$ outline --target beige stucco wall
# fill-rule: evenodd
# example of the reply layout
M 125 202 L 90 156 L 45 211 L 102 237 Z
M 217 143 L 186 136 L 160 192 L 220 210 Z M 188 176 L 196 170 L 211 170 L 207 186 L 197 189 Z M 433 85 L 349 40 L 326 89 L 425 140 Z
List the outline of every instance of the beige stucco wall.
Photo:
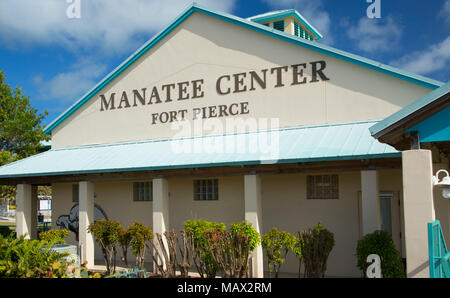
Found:
M 179 26 L 104 88 L 87 103 L 68 118 L 52 132 L 52 148 L 80 145 L 172 137 L 180 132 L 172 129 L 170 124 L 151 125 L 151 114 L 177 110 L 187 109 L 189 118 L 194 107 L 202 107 L 243 102 L 248 102 L 250 113 L 243 118 L 278 118 L 280 127 L 354 121 L 384 118 L 427 93 L 428 89 L 382 73 L 319 53 L 203 14 L 194 13 Z M 261 70 L 281 66 L 303 63 L 309 64 L 304 74 L 309 82 L 311 74 L 310 62 L 324 60 L 327 64 L 324 74 L 331 80 L 292 86 L 292 69 L 282 77 L 286 87 L 274 88 L 276 77 L 267 72 L 267 88 L 221 96 L 216 93 L 216 81 L 219 76 L 247 72 L 247 76 L 244 81 L 249 89 L 249 71 L 256 71 L 259 75 Z M 154 85 L 158 87 L 161 95 L 160 85 L 196 80 L 203 79 L 204 98 L 193 99 L 119 109 L 100 112 L 101 104 L 99 94 L 104 94 L 108 99 L 111 93 L 116 92 L 116 107 L 123 91 L 127 92 L 131 106 L 133 101 L 132 89 L 147 88 L 147 99 Z M 233 117 L 218 118 L 224 124 L 225 120 Z
M 193 194 L 193 179 L 169 179 L 170 202 L 169 207 L 170 228 L 177 230 L 183 229 L 185 221 L 189 219 L 197 220 L 202 219 L 209 221 L 223 222 L 228 225 L 234 222 L 241 222 L 244 218 L 244 178 L 235 176 L 233 177 L 219 177 L 219 199 L 216 201 L 195 201 Z
M 360 217 L 358 209 L 358 193 L 361 189 L 360 180 L 360 171 L 339 173 L 339 200 L 306 200 L 306 174 L 261 175 L 262 207 L 262 232 L 266 233 L 273 227 L 290 232 L 297 236 L 299 230 L 311 228 L 319 221 L 335 234 L 335 246 L 330 256 L 327 275 L 334 276 L 359 277 L 360 273 L 356 266 L 355 252 L 358 238 Z M 169 207 L 170 229 L 181 230 L 184 226 L 184 221 L 191 219 L 201 219 L 212 221 L 223 222 L 228 226 L 233 222 L 241 222 L 244 218 L 244 176 L 229 176 L 225 177 L 210 177 L 219 179 L 219 201 L 193 201 L 193 179 L 189 178 L 169 179 Z M 95 202 L 102 207 L 110 219 L 120 221 L 125 228 L 135 221 L 139 221 L 152 227 L 152 202 L 133 202 L 132 195 L 132 182 L 126 182 L 107 182 L 95 183 Z M 54 226 L 58 216 L 68 213 L 72 205 L 72 184 L 53 184 L 52 219 Z M 401 191 L 401 182 L 400 169 L 390 171 L 380 171 L 380 189 L 396 192 Z M 281 271 L 296 274 L 298 270 L 298 262 L 291 252 Z M 392 218 L 393 226 L 393 232 L 399 229 L 396 208 L 393 202 Z M 96 260 L 102 260 L 101 250 L 97 247 L 95 253 Z M 72 233 L 68 243 L 76 244 Z M 265 270 L 267 270 L 267 260 L 264 258 Z M 397 237 L 393 237 L 396 242 L 401 240 Z M 134 260 L 130 254 L 129 261 Z
M 150 226 L 152 225 L 152 202 L 133 202 L 133 182 L 95 182 L 95 197 L 94 202 L 100 206 L 105 212 L 109 219 L 121 222 L 122 226 L 125 228 L 137 221 Z M 56 228 L 56 220 L 60 215 L 69 214 L 70 210 L 75 203 L 72 202 L 72 183 L 59 183 L 52 185 L 52 226 Z M 95 259 L 100 261 L 103 257 L 100 247 L 96 245 L 95 250 Z M 70 233 L 67 243 L 77 245 L 74 233 Z M 121 249 L 119 254 L 117 260 L 120 261 Z M 133 260 L 130 256 L 129 261 Z

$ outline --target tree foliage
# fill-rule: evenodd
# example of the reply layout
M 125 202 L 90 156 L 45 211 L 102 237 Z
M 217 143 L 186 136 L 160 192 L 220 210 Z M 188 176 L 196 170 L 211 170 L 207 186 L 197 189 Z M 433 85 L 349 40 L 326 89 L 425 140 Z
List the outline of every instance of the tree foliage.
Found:
M 35 154 L 37 153 L 40 146 L 40 142 L 51 138 L 44 133 L 42 122 L 47 113 L 45 110 L 41 115 L 36 109 L 32 108 L 28 97 L 24 95 L 20 87 L 12 88 L 7 84 L 3 71 L 0 71 L 0 166 Z M 2 186 L 0 189 L 0 198 L 15 198 L 15 187 Z

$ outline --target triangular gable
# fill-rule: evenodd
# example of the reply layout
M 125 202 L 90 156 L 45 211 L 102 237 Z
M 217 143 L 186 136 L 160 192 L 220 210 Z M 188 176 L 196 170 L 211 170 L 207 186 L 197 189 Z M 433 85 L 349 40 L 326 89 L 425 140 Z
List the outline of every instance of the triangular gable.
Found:
M 323 54 L 349 62 L 399 78 L 431 89 L 436 89 L 444 84 L 441 82 L 391 67 L 372 60 L 368 59 L 323 45 L 316 42 L 312 42 L 268 27 L 245 19 L 228 14 L 211 10 L 194 3 L 174 20 L 170 25 L 147 42 L 115 69 L 104 78 L 95 86 L 52 122 L 44 129 L 45 133 L 49 133 L 88 101 L 103 88 L 112 81 L 162 39 L 176 28 L 193 13 L 197 12 L 223 20 L 276 38 Z
M 247 18 L 247 20 L 258 23 L 263 23 L 271 20 L 283 18 L 291 16 L 293 17 L 312 33 L 314 34 L 316 39 L 318 40 L 322 38 L 323 38 L 322 34 L 313 26 L 299 13 L 296 10 L 292 9 L 287 9 L 289 10 L 285 10 L 267 13 L 261 15 L 257 15 L 252 17 Z

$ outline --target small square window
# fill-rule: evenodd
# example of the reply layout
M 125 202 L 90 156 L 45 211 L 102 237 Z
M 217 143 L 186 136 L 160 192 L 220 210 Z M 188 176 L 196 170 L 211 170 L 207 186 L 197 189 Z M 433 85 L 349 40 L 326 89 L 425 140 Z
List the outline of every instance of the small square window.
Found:
M 214 200 L 218 200 L 218 179 L 206 179 L 202 180 L 194 180 L 194 200 L 208 200 L 206 201 Z
M 134 182 L 133 185 L 133 201 L 152 201 L 152 182 Z
M 339 199 L 338 179 L 338 175 L 317 175 L 313 176 L 307 175 L 307 200 L 314 199 Z

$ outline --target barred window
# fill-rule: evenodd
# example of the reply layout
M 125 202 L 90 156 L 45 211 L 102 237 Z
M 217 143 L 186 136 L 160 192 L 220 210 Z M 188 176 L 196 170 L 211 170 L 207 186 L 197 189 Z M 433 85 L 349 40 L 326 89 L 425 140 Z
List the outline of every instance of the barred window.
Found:
M 319 175 L 311 176 L 307 175 L 307 199 L 339 199 L 338 175 Z
M 72 202 L 77 203 L 79 202 L 79 184 L 73 184 L 72 187 Z
M 152 201 L 152 182 L 134 182 L 133 185 L 133 201 Z
M 218 200 L 218 179 L 206 179 L 204 180 L 194 180 L 194 200 Z

